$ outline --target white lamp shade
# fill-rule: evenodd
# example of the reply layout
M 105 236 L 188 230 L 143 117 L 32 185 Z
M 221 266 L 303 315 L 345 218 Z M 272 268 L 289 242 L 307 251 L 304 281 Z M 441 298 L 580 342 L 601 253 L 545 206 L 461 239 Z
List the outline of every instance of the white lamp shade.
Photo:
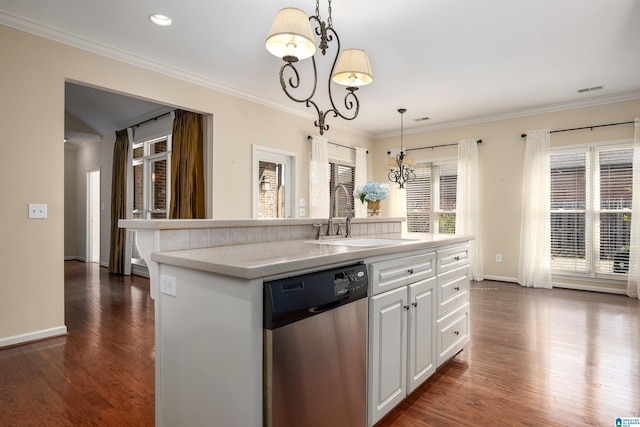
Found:
M 361 49 L 345 49 L 340 56 L 336 64 L 332 78 L 335 83 L 351 87 L 363 86 L 372 83 L 373 76 L 367 53 Z
M 286 8 L 279 11 L 270 29 L 266 42 L 266 47 L 269 52 L 278 57 L 293 56 L 300 60 L 308 58 L 314 55 L 316 50 L 316 46 L 308 16 L 302 10 L 295 8 Z

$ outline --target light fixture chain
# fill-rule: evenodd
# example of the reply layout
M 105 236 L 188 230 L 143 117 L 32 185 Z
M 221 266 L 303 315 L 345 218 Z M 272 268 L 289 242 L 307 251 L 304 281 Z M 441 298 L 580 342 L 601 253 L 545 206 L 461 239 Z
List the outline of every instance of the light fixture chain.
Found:
M 328 26 L 332 28 L 332 13 L 331 0 L 328 0 L 328 17 L 327 22 Z
M 322 20 L 320 14 L 319 4 L 319 0 L 316 0 L 316 4 L 315 15 L 318 19 L 319 22 L 323 21 Z

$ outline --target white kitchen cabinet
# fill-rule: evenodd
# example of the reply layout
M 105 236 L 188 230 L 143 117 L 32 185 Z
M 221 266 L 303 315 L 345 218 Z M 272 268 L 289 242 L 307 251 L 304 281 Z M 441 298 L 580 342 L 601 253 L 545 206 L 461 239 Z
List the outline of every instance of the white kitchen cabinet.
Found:
M 373 263 L 369 265 L 370 295 L 374 295 L 427 278 L 435 276 L 436 266 L 436 254 L 431 252 L 391 259 Z
M 438 368 L 456 354 L 463 349 L 463 347 L 469 340 L 469 303 L 466 303 L 457 309 L 437 319 L 437 346 L 438 350 L 437 361 Z
M 436 312 L 437 320 L 436 344 L 437 350 L 437 366 L 439 367 L 460 351 L 469 341 L 469 292 L 470 288 L 468 255 L 469 245 L 460 245 L 437 251 L 437 308 Z
M 394 407 L 403 400 L 406 395 L 407 331 L 407 318 L 408 296 L 407 287 L 405 286 L 375 296 L 370 298 L 369 305 L 370 320 L 369 363 L 370 380 L 369 384 L 368 409 L 368 417 L 370 426 L 377 422 Z
M 372 426 L 430 376 L 436 370 L 435 319 L 437 282 L 434 273 L 435 254 L 429 253 L 371 264 L 369 270 L 374 272 L 371 284 L 377 290 L 390 287 L 389 283 L 396 283 L 395 288 L 370 297 L 369 314 L 370 319 L 369 360 L 368 421 Z
M 435 327 L 435 320 L 436 278 L 430 278 L 408 286 L 410 305 L 408 323 L 408 336 L 407 394 L 412 392 L 436 371 Z

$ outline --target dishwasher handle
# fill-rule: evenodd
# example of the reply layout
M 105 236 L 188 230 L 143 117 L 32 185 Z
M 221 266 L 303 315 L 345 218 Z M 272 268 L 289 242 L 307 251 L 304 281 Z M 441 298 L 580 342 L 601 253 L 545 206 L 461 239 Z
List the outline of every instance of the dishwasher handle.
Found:
M 310 308 L 309 311 L 316 314 L 324 312 L 330 310 L 339 306 L 345 303 L 346 301 L 344 300 L 350 300 L 348 299 L 350 298 L 346 297 L 345 298 L 320 305 Z

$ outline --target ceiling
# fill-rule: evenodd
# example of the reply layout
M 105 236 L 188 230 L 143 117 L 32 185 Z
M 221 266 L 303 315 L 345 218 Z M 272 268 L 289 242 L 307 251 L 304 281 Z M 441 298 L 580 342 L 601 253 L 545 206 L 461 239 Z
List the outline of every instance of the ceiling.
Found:
M 590 105 L 640 98 L 640 0 L 407 0 L 333 0 L 332 19 L 343 48 L 358 47 L 368 51 L 375 81 L 357 92 L 361 102 L 360 115 L 354 120 L 329 122 L 376 138 L 398 134 L 400 120 L 397 108 L 407 108 L 404 121 L 407 133 Z M 108 0 L 0 0 L 0 23 L 263 103 L 311 118 L 312 110 L 289 100 L 280 88 L 278 73 L 282 61 L 268 53 L 263 44 L 277 10 L 289 6 L 301 8 L 309 14 L 315 10 L 313 0 L 155 0 L 140 1 Z M 135 115 L 142 117 L 162 107 L 152 103 L 126 117 L 111 118 L 128 126 Z M 87 111 L 86 93 L 75 93 L 75 101 L 67 100 L 67 110 Z M 147 20 L 151 13 L 161 13 L 173 19 L 172 27 L 159 27 Z M 322 57 L 319 61 L 319 92 L 325 92 L 329 63 Z M 99 92 L 90 94 L 93 106 L 117 100 Z M 326 20 L 327 2 L 322 0 L 320 14 Z M 306 67 L 300 72 L 303 82 L 311 78 Z M 81 119 L 98 131 L 104 125 Z M 578 93 L 578 89 L 599 87 L 603 89 Z M 328 100 L 322 95 L 321 108 L 327 110 Z

